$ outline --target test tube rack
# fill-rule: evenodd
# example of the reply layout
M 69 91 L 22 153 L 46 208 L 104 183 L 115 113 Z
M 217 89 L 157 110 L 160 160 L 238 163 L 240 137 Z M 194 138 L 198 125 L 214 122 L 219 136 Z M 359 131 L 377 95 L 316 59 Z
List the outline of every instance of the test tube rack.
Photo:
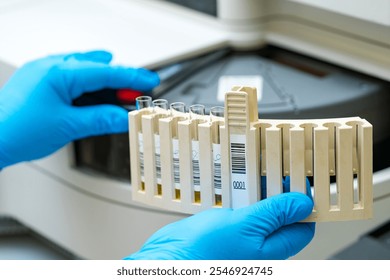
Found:
M 237 208 L 247 206 L 263 198 L 283 193 L 283 178 L 290 175 L 290 191 L 307 193 L 306 181 L 308 177 L 312 177 L 311 193 L 314 203 L 312 214 L 304 221 L 335 221 L 365 219 L 372 217 L 372 125 L 360 117 L 302 120 L 276 120 L 258 119 L 257 97 L 256 88 L 248 87 L 233 87 L 231 91 L 226 93 L 225 100 L 224 118 L 200 116 L 190 118 L 189 113 L 173 112 L 159 108 L 146 108 L 130 112 L 129 118 L 132 195 L 133 200 L 166 210 L 192 214 L 211 208 Z

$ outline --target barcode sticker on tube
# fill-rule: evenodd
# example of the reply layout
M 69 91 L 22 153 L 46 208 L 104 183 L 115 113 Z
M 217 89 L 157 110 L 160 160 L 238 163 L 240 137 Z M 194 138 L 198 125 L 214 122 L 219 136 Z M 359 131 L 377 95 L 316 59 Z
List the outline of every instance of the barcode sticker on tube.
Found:
M 199 141 L 192 140 L 192 159 L 193 183 L 194 191 L 200 191 L 200 175 L 199 156 Z
M 180 189 L 180 176 L 179 157 L 179 144 L 178 139 L 172 139 L 173 162 L 174 184 L 176 189 Z
M 250 205 L 249 204 L 249 196 L 247 183 L 246 152 L 246 135 L 238 135 L 232 134 L 230 137 L 230 142 L 231 176 L 231 186 L 232 204 L 232 208 L 238 208 Z
M 154 135 L 155 153 L 155 158 L 156 164 L 155 162 L 156 170 L 156 178 L 157 184 L 161 184 L 161 164 L 160 147 L 160 135 L 156 134 Z
M 145 181 L 144 172 L 144 149 L 143 140 L 143 136 L 142 132 L 139 132 L 138 135 L 138 141 L 139 151 L 140 169 L 141 181 L 143 182 Z
M 214 144 L 214 142 L 212 146 L 213 148 L 213 172 L 214 190 L 216 195 L 220 195 L 222 194 L 221 185 L 221 145 L 219 144 Z

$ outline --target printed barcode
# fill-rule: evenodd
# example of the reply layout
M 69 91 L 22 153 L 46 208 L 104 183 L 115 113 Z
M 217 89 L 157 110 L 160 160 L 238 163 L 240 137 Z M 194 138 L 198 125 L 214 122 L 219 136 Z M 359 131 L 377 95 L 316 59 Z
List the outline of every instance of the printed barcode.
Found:
M 179 159 L 180 155 L 179 150 L 179 144 L 178 139 L 172 139 L 172 148 L 173 156 L 172 154 L 173 162 L 173 172 L 175 188 L 178 189 L 180 189 L 180 170 Z
M 221 163 L 218 163 L 214 162 L 214 188 L 219 189 L 221 189 Z
M 160 136 L 156 134 L 154 135 L 155 149 L 155 162 L 156 174 L 156 178 L 157 184 L 161 184 L 161 168 L 160 145 Z
M 245 151 L 245 143 L 231 143 L 231 159 L 232 173 L 235 174 L 246 174 L 246 170 Z
M 160 153 L 155 153 L 156 165 L 156 174 L 157 180 L 161 179 L 161 166 Z
M 174 157 L 173 160 L 174 177 L 174 182 L 177 184 L 181 183 L 180 182 L 180 176 L 179 163 L 179 159 Z
M 222 145 L 213 143 L 212 150 L 213 148 L 213 176 L 214 190 L 216 195 L 220 195 L 222 194 L 221 189 L 222 191 L 221 169 L 221 146 Z
M 192 168 L 193 186 L 195 191 L 200 191 L 200 174 L 199 155 L 199 141 L 197 140 L 192 140 L 191 146 L 192 148 Z
M 139 154 L 140 160 L 140 170 L 141 176 L 143 179 L 144 175 L 144 154 L 142 150 L 141 149 Z
M 192 160 L 193 174 L 193 182 L 194 186 L 200 186 L 200 173 L 199 160 Z
M 144 154 L 143 135 L 142 133 L 138 133 L 138 137 L 139 153 L 140 167 L 141 179 L 144 180 Z
M 249 205 L 249 193 L 247 187 L 246 159 L 246 135 L 241 135 L 234 134 L 230 135 L 231 161 L 231 178 L 230 182 L 231 194 L 232 202 L 231 200 L 231 205 L 233 209 L 238 208 Z

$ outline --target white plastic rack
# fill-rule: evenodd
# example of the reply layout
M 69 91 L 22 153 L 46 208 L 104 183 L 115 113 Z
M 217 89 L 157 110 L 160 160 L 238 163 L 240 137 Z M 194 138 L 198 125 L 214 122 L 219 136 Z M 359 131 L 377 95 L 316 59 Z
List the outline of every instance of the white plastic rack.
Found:
M 246 206 L 267 197 L 283 193 L 283 178 L 290 176 L 290 191 L 307 193 L 306 181 L 308 177 L 312 177 L 311 193 L 315 206 L 307 221 L 331 221 L 365 219 L 372 217 L 372 125 L 360 117 L 328 119 L 300 120 L 274 120 L 258 119 L 257 98 L 256 89 L 251 87 L 234 87 L 231 91 L 226 93 L 224 118 L 196 115 L 158 108 L 146 108 L 129 113 L 131 172 L 133 199 L 155 207 L 191 214 L 213 207 L 218 208 L 222 207 L 237 208 Z

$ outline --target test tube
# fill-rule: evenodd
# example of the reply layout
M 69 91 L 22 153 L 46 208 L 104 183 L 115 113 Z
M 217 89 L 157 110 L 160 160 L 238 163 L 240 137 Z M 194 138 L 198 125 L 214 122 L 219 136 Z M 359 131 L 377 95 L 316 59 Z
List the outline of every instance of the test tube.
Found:
M 171 115 L 173 115 L 178 112 L 181 113 L 185 113 L 186 107 L 185 103 L 181 102 L 173 102 L 175 103 L 171 103 L 170 106 Z
M 173 172 L 175 191 L 175 197 L 176 199 L 180 199 L 181 195 L 180 190 L 180 170 L 179 155 L 180 155 L 178 138 L 177 125 L 176 123 L 173 123 L 174 127 L 172 130 L 172 150 L 173 168 Z M 171 104 L 170 105 L 170 113 L 172 117 L 181 113 L 185 113 L 185 109 L 186 107 L 185 103 L 181 102 L 175 102 Z
M 157 100 L 153 100 L 152 105 L 153 103 L 154 108 L 160 108 L 166 110 L 168 109 L 168 101 L 165 99 L 155 99 Z
M 194 104 L 189 107 L 190 118 L 192 119 L 196 119 L 197 115 L 204 115 L 205 113 L 205 106 L 201 104 Z
M 161 150 L 159 129 L 158 122 L 159 117 L 157 116 L 156 115 L 155 131 L 154 135 L 155 157 L 156 177 L 157 191 L 157 195 L 162 195 L 162 191 L 161 166 Z M 161 108 L 159 109 L 167 110 L 168 108 L 168 101 L 164 99 L 157 99 L 152 101 L 152 103 L 154 107 L 154 112 L 156 113 L 160 113 L 155 109 Z
M 218 123 L 219 119 L 224 117 L 224 107 L 220 106 L 215 106 L 210 109 L 210 121 L 211 123 L 215 122 L 213 132 L 212 142 L 213 158 L 213 178 L 215 198 L 215 204 L 220 206 L 222 203 L 222 193 L 221 170 L 221 152 L 220 137 L 219 128 L 220 124 Z
M 140 96 L 136 98 L 136 109 L 139 110 L 145 108 L 151 107 L 152 105 L 152 98 L 149 96 Z
M 139 155 L 140 163 L 141 183 L 141 190 L 144 191 L 145 189 L 145 184 L 144 163 L 144 147 L 143 140 L 142 125 L 142 121 L 140 125 L 140 129 L 138 132 L 138 137 Z M 136 106 L 137 110 L 140 110 L 146 108 L 151 107 L 152 103 L 152 98 L 149 96 L 140 96 L 136 98 Z
M 194 195 L 194 199 L 195 203 L 201 203 L 201 194 L 200 189 L 201 191 L 200 180 L 200 167 L 199 163 L 200 157 L 198 133 L 198 127 L 197 129 L 198 122 L 197 120 L 199 116 L 203 116 L 205 113 L 205 106 L 201 104 L 194 104 L 189 107 L 189 112 L 191 121 L 196 123 L 193 124 L 195 127 L 193 131 L 193 137 L 191 145 L 192 145 L 192 167 L 193 181 Z
M 215 106 L 210 109 L 210 117 L 211 121 L 215 120 L 219 117 L 224 117 L 224 107 L 220 106 Z

